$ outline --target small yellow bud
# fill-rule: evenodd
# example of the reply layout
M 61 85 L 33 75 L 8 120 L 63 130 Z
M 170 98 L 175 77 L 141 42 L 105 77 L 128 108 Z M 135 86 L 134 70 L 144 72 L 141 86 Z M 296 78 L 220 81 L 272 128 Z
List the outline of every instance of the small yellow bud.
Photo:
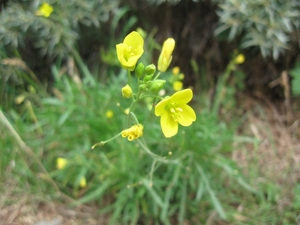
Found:
M 178 91 L 182 90 L 183 84 L 181 81 L 176 81 L 173 83 L 173 87 L 174 91 Z
M 181 69 L 177 66 L 175 67 L 173 67 L 172 72 L 172 74 L 176 76 L 177 75 L 179 74 L 180 70 Z
M 122 88 L 122 96 L 125 98 L 131 98 L 132 96 L 132 91 L 131 87 L 127 84 Z
M 245 59 L 245 56 L 242 54 L 238 54 L 236 58 L 235 57 L 235 62 L 236 64 L 240 64 L 244 63 Z
M 84 177 L 82 177 L 80 182 L 79 186 L 82 188 L 86 187 L 86 178 Z
M 106 113 L 106 118 L 110 119 L 110 118 L 114 117 L 112 116 L 114 115 L 112 110 L 107 110 Z
M 48 17 L 52 14 L 53 10 L 53 7 L 49 4 L 45 2 L 39 7 L 39 8 L 36 12 L 35 14 L 38 16 L 41 16 Z
M 58 169 L 62 169 L 66 166 L 67 162 L 67 159 L 59 157 L 60 158 L 57 158 L 56 162 L 56 166 Z
M 175 47 L 175 41 L 173 38 L 169 38 L 164 42 L 161 53 L 158 60 L 158 70 L 162 72 L 165 72 L 168 68 L 172 60 L 172 54 Z

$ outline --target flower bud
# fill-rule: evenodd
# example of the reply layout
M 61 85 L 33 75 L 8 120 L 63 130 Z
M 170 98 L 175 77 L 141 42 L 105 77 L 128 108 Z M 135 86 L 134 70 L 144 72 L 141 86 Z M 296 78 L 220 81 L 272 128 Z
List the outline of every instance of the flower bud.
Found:
M 141 78 L 144 74 L 145 70 L 145 67 L 143 63 L 141 61 L 136 67 L 135 71 L 135 75 L 137 78 Z
M 131 98 L 132 96 L 132 91 L 131 87 L 127 84 L 122 88 L 122 96 L 125 98 Z
M 168 68 L 172 60 L 172 54 L 175 47 L 175 41 L 173 38 L 169 38 L 164 42 L 161 53 L 158 60 L 158 70 L 161 72 L 165 72 Z
M 150 91 L 155 92 L 156 92 L 160 91 L 163 87 L 166 81 L 165 80 L 157 79 L 158 80 L 154 80 L 151 85 L 150 90 Z
M 153 64 L 149 64 L 151 65 L 146 66 L 145 71 L 146 75 L 153 75 L 156 71 L 156 66 Z
M 234 59 L 236 64 L 240 64 L 244 63 L 245 59 L 245 56 L 242 54 L 238 54 L 235 59 Z

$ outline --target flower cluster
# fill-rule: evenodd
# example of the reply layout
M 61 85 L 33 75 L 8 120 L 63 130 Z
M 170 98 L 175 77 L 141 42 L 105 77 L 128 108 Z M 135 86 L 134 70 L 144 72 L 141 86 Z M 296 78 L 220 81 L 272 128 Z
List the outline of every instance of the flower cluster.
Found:
M 155 98 L 162 98 L 158 94 L 167 80 L 159 79 L 161 73 L 166 71 L 169 67 L 172 60 L 172 56 L 175 46 L 175 40 L 172 38 L 168 38 L 164 41 L 160 55 L 157 63 L 157 67 L 153 64 L 145 65 L 138 62 L 144 51 L 144 39 L 138 32 L 134 31 L 127 35 L 122 43 L 116 45 L 117 56 L 121 66 L 129 72 L 129 82 L 122 89 L 122 94 L 124 98 L 132 98 L 133 102 L 132 106 L 149 93 Z M 160 123 L 164 136 L 168 138 L 177 134 L 178 130 L 178 124 L 185 126 L 191 125 L 196 119 L 196 115 L 193 109 L 186 104 L 192 100 L 193 94 L 191 89 L 182 90 L 183 84 L 181 81 L 184 76 L 176 66 L 173 70 L 174 77 L 173 86 L 174 90 L 177 91 L 174 95 L 163 98 L 155 107 L 155 115 L 160 117 Z M 143 133 L 143 127 L 137 120 L 135 116 L 136 124 L 127 129 L 122 131 L 121 135 L 131 141 L 140 137 Z M 138 89 L 136 93 L 132 90 L 130 83 L 130 72 L 135 71 L 135 75 L 138 80 Z M 128 111 L 132 113 L 132 108 Z
M 121 132 L 122 137 L 126 138 L 126 136 L 128 140 L 131 141 L 140 137 L 143 135 L 143 128 L 144 128 L 142 124 L 136 124 L 130 127 L 131 128 L 126 129 Z
M 169 68 L 172 60 L 172 56 L 175 46 L 175 40 L 172 38 L 167 38 L 164 42 L 157 62 L 157 66 L 153 64 L 146 65 L 141 62 L 137 63 L 144 53 L 144 38 L 146 35 L 144 31 L 141 36 L 139 32 L 133 31 L 124 38 L 123 42 L 116 45 L 116 49 L 117 57 L 120 63 L 121 67 L 128 71 L 128 82 L 122 87 L 121 92 L 123 97 L 132 101 L 131 106 L 124 111 L 128 118 L 128 127 L 115 136 L 105 141 L 102 141 L 93 145 L 92 150 L 97 146 L 102 146 L 106 143 L 120 136 L 126 138 L 130 141 L 133 141 L 143 136 L 144 127 L 139 121 L 134 113 L 134 109 L 139 101 L 144 100 L 148 106 L 155 107 L 154 112 L 157 117 L 160 117 L 160 123 L 162 132 L 166 138 L 174 137 L 178 132 L 179 124 L 186 127 L 191 125 L 196 119 L 196 115 L 193 109 L 187 104 L 193 99 L 193 93 L 191 89 L 186 89 L 182 90 L 183 85 L 182 80 L 184 78 L 184 74 L 180 72 L 179 66 L 172 69 L 174 77 L 172 80 L 173 88 L 176 92 L 170 96 L 163 97 L 162 90 L 167 80 L 160 78 L 161 74 Z M 137 85 L 131 85 L 133 72 L 137 81 Z M 113 114 L 106 112 L 106 117 L 111 118 Z M 157 103 L 157 99 L 161 100 Z M 129 123 L 133 121 L 133 125 Z M 142 145 L 144 150 L 146 148 Z

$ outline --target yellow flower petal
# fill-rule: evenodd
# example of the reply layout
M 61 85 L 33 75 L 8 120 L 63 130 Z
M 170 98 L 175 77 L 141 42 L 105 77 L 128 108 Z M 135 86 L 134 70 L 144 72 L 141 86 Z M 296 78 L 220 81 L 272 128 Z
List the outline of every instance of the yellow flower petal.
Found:
M 165 112 L 161 115 L 160 124 L 161 122 L 162 131 L 164 135 L 164 136 L 168 138 L 173 136 L 177 134 L 178 130 L 178 123 L 173 119 L 172 115 L 167 112 Z
M 170 96 L 169 98 L 169 96 L 159 102 L 156 106 L 155 109 L 155 115 L 157 116 L 161 116 L 161 115 L 165 110 L 166 105 L 168 104 Z
M 186 89 L 179 91 L 174 94 L 171 98 L 172 98 L 171 100 L 172 102 L 176 102 L 178 104 L 183 104 L 181 103 L 185 104 L 191 101 L 193 97 L 193 93 L 191 89 Z
M 196 119 L 196 115 L 194 111 L 190 106 L 186 105 L 181 105 L 183 106 L 179 106 L 182 110 L 181 115 L 183 116 L 178 118 L 178 123 L 183 126 L 190 126 Z

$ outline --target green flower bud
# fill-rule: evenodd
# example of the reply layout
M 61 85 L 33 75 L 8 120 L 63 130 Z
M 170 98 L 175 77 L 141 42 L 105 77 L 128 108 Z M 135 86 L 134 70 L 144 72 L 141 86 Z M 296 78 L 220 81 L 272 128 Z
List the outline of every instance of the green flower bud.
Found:
M 146 75 L 153 75 L 156 71 L 156 66 L 153 64 L 149 64 L 151 65 L 146 66 L 145 71 Z
M 152 80 L 152 79 L 154 75 L 155 74 L 150 74 L 152 75 L 147 75 L 144 77 L 144 81 L 148 81 Z
M 147 88 L 146 84 L 141 84 L 140 86 L 139 84 L 139 89 L 142 89 L 140 90 L 145 91 Z
M 143 63 L 141 61 L 137 66 L 135 70 L 135 75 L 137 78 L 141 78 L 144 74 L 145 70 L 145 67 Z
M 154 81 L 153 81 L 150 88 L 150 91 L 155 92 L 156 92 L 160 91 L 163 87 L 166 81 L 164 80 L 158 79 Z

